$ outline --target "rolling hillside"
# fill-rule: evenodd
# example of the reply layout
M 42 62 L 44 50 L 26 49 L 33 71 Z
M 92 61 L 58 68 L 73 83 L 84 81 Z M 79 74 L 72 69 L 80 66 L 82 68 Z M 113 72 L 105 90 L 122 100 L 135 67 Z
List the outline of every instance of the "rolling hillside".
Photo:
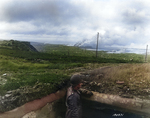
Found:
M 88 71 L 97 68 L 107 66 L 127 65 L 127 69 L 130 63 L 131 67 L 137 63 L 137 65 L 143 65 L 143 55 L 131 54 L 109 54 L 103 51 L 99 51 L 98 58 L 95 57 L 95 51 L 84 50 L 77 47 L 71 46 L 59 45 L 47 44 L 42 47 L 41 48 L 39 44 L 39 48 L 44 49 L 42 52 L 38 51 L 31 46 L 29 42 L 22 42 L 12 40 L 8 41 L 1 41 L 0 44 L 0 96 L 4 96 L 9 91 L 14 91 L 19 90 L 19 95 L 13 94 L 16 99 L 16 105 L 0 104 L 0 112 L 7 111 L 14 108 L 19 106 L 31 100 L 37 99 L 47 95 L 63 87 L 67 80 L 69 81 L 70 76 L 75 73 Z M 119 77 L 115 76 L 118 81 L 118 78 L 123 78 L 127 75 L 121 74 L 120 67 L 118 70 L 114 69 L 115 72 L 119 72 Z M 149 72 L 146 65 L 141 70 L 145 67 L 145 72 Z M 130 74 L 130 70 L 121 73 Z M 28 94 L 20 96 L 23 92 Z M 10 106 L 4 109 L 3 105 L 4 106 Z M 114 79 L 109 82 L 113 83 Z M 133 77 L 135 74 L 130 75 Z M 129 75 L 127 79 L 130 79 Z M 29 94 L 30 91 L 30 96 Z M 7 103 L 9 102 L 4 102 Z
M 37 49 L 33 47 L 30 43 L 31 42 L 24 42 L 13 40 L 8 40 L 10 41 L 5 40 L 4 41 L 0 41 L 0 48 L 6 48 L 15 50 L 28 51 L 39 52 L 36 50 Z

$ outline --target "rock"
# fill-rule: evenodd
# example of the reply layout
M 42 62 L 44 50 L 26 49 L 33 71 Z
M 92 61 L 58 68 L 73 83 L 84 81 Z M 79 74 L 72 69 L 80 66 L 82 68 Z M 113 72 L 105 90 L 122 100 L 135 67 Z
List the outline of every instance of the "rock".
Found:
M 98 84 L 95 82 L 90 82 L 90 84 L 89 82 L 90 86 L 94 86 Z
M 1 97 L 3 101 L 5 98 L 4 96 Z
M 117 81 L 116 84 L 124 84 L 124 81 Z
M 98 76 L 97 74 L 97 79 L 101 79 L 104 75 L 103 74 L 99 74 Z
M 86 75 L 84 76 L 89 77 L 91 75 Z
M 3 76 L 7 76 L 6 72 L 4 75 L 3 73 Z
M 85 86 L 90 82 L 85 81 L 83 81 L 83 86 Z
M 97 86 L 99 87 L 103 84 L 100 83 L 98 83 Z
M 9 96 L 13 96 L 10 94 L 6 94 L 5 97 L 6 98 L 11 97 Z
M 7 91 L 7 94 L 11 94 L 13 92 L 11 91 Z

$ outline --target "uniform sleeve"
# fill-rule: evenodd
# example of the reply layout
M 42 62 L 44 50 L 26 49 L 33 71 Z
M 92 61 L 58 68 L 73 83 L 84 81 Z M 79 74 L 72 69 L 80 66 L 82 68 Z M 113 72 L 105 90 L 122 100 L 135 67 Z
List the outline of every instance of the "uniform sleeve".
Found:
M 69 106 L 72 112 L 71 114 L 71 118 L 79 118 L 78 108 L 79 110 L 78 106 L 79 108 L 78 103 L 78 96 L 77 96 L 73 94 L 74 95 L 72 95 L 68 98 Z

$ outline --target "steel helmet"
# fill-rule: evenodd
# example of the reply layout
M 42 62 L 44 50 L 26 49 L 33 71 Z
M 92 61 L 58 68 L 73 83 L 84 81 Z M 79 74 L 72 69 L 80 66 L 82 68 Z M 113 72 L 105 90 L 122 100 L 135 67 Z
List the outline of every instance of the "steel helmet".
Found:
M 77 84 L 82 83 L 82 80 L 81 75 L 73 75 L 70 80 L 71 84 L 74 86 L 75 85 L 79 85 Z

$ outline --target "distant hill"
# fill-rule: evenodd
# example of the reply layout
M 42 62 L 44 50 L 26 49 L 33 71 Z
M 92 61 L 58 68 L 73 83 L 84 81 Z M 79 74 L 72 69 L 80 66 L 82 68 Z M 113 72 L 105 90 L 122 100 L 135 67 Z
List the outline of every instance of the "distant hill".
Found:
M 43 52 L 44 49 L 46 44 L 37 42 L 30 42 L 31 45 L 36 48 L 37 51 L 42 52 Z
M 30 43 L 30 42 L 21 41 L 11 40 L 2 40 L 4 41 L 0 41 L 0 47 L 5 48 L 7 48 L 15 50 L 27 51 L 31 51 L 38 52 L 35 47 L 33 47 Z
M 46 43 L 31 42 L 31 46 L 32 45 L 40 52 L 46 52 L 51 53 L 55 51 L 64 52 L 68 51 L 67 52 L 69 51 L 67 50 L 71 50 L 78 47 L 64 45 L 60 44 L 46 44 L 48 43 L 44 44 Z M 70 48 L 71 47 L 73 48 Z
M 74 46 L 70 46 L 59 44 L 48 44 L 31 42 L 32 45 L 40 52 L 42 52 L 52 54 L 61 55 L 65 55 L 72 56 L 70 55 L 75 56 L 86 56 L 88 52 L 88 56 L 89 55 L 94 53 L 90 51 L 85 53 L 85 50 L 81 49 L 80 47 Z

